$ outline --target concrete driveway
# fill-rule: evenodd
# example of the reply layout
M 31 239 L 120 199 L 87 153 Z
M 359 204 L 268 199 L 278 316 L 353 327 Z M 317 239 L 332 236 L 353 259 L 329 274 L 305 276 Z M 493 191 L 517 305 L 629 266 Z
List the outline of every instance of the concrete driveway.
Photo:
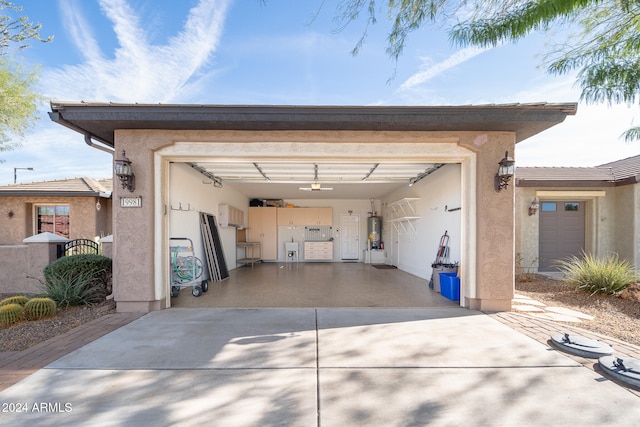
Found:
M 18 426 L 53 425 L 128 426 L 132 425 L 307 426 L 351 426 L 568 425 L 636 425 L 640 417 L 640 398 L 567 357 L 481 313 L 459 308 L 405 309 L 400 308 L 272 309 L 186 309 L 174 308 L 147 315 L 71 353 L 0 393 L 1 424 Z

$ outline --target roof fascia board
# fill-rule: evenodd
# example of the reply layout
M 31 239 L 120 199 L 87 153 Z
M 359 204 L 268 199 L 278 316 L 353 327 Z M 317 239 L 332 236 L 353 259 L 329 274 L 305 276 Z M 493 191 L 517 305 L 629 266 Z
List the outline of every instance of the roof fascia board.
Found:
M 577 103 L 555 104 L 524 104 L 467 106 L 282 106 L 168 105 L 51 102 L 51 120 L 104 143 L 113 147 L 113 134 L 116 129 L 235 130 L 317 130 L 336 131 L 340 130 L 405 131 L 504 131 L 515 132 L 518 142 L 564 121 L 567 115 L 574 115 L 577 110 Z
M 96 192 L 69 192 L 49 191 L 39 190 L 35 191 L 23 190 L 0 190 L 0 196 L 29 197 L 98 197 L 107 199 L 112 197 L 112 193 Z

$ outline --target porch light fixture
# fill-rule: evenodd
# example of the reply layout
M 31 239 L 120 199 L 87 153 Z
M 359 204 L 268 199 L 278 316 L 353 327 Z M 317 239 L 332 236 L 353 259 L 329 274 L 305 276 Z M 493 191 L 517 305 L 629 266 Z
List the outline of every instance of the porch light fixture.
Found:
M 497 173 L 495 177 L 495 190 L 498 192 L 508 187 L 509 182 L 511 178 L 515 172 L 515 160 L 509 156 L 508 151 L 506 151 L 505 156 L 499 163 L 499 168 Z
M 135 189 L 135 176 L 132 171 L 131 162 L 126 156 L 125 150 L 122 150 L 122 154 L 115 159 L 114 171 L 120 180 L 123 189 L 127 189 L 132 193 Z
M 538 212 L 539 208 L 539 202 L 537 198 L 535 198 L 531 203 L 530 207 L 529 208 L 529 216 L 533 216 L 534 215 Z

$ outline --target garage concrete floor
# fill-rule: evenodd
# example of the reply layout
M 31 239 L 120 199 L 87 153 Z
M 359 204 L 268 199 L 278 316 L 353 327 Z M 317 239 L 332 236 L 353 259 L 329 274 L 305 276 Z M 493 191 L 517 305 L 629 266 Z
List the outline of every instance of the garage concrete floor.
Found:
M 378 269 L 370 264 L 358 263 L 304 263 L 260 263 L 231 270 L 229 279 L 219 282 L 209 281 L 209 291 L 198 297 L 192 297 L 191 288 L 182 288 L 179 296 L 171 299 L 171 307 L 214 308 L 249 308 L 268 307 L 291 308 L 314 307 L 445 307 L 459 306 L 459 301 L 451 301 L 430 289 L 426 280 L 397 269 Z

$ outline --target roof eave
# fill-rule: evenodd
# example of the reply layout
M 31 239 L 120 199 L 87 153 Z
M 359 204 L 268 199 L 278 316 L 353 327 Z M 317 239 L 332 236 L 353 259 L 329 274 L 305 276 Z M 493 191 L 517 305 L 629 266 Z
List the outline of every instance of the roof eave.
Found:
M 62 102 L 51 102 L 51 120 L 112 147 L 114 143 L 114 130 L 119 129 L 211 130 L 235 130 L 258 131 L 264 130 L 389 131 L 507 131 L 516 133 L 516 143 L 563 122 L 567 115 L 574 115 L 577 110 L 577 103 L 553 104 L 517 104 L 503 105 L 430 107 L 426 106 L 255 106 L 230 105 L 156 105 Z
M 108 199 L 112 197 L 112 194 L 108 192 L 78 192 L 64 191 L 28 190 L 0 190 L 0 196 L 29 197 L 98 197 Z

